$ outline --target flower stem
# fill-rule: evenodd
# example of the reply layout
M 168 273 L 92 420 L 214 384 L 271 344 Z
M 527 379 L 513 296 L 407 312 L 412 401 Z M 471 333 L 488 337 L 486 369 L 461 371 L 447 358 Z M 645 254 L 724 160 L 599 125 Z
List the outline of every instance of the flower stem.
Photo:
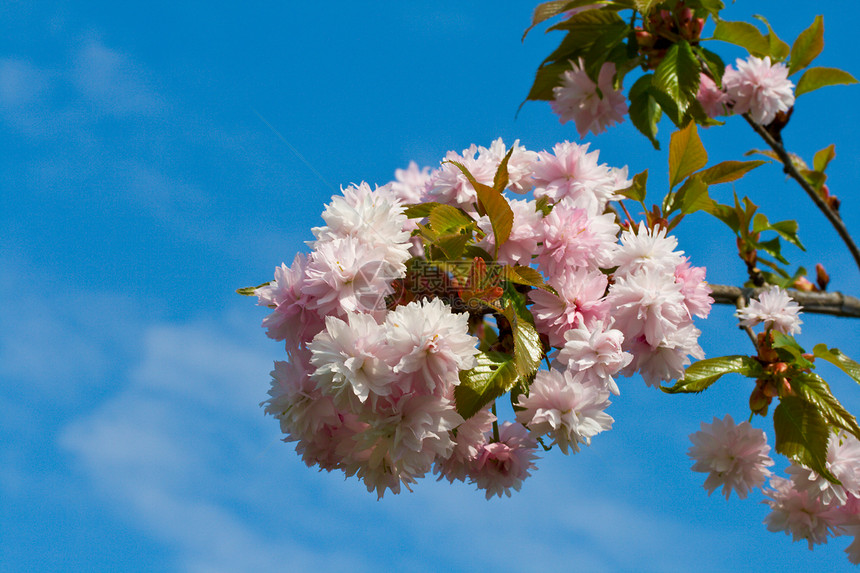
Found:
M 822 199 L 818 193 L 800 173 L 794 164 L 781 142 L 776 140 L 764 127 L 754 122 L 746 112 L 742 115 L 756 133 L 760 135 L 776 154 L 783 165 L 785 173 L 797 181 L 803 190 L 807 193 L 814 203 L 830 222 L 836 230 L 852 255 L 860 270 L 860 251 L 850 235 L 845 225 L 837 213 L 832 210 Z

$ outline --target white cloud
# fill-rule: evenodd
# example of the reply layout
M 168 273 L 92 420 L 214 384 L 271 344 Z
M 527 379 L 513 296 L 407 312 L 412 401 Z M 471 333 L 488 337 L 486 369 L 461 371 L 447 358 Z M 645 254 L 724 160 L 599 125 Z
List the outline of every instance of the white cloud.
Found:
M 129 376 L 129 383 L 92 413 L 68 425 L 61 436 L 59 445 L 71 453 L 99 496 L 149 535 L 175 550 L 181 568 L 188 571 L 279 571 L 288 563 L 291 570 L 347 570 L 361 564 L 354 556 L 335 551 L 330 554 L 303 547 L 287 532 L 265 531 L 267 488 L 274 488 L 279 476 L 267 474 L 270 464 L 260 457 L 274 423 L 264 419 L 258 404 L 266 395 L 268 358 L 219 332 L 213 324 L 199 323 L 185 326 L 160 325 L 149 328 L 142 337 L 142 359 Z M 247 486 L 264 486 L 248 495 Z
M 154 114 L 164 110 L 165 103 L 158 93 L 151 88 L 142 68 L 135 66 L 127 56 L 106 46 L 97 40 L 90 40 L 76 53 L 71 73 L 71 80 L 83 97 L 99 106 L 103 111 L 117 115 L 140 114 Z

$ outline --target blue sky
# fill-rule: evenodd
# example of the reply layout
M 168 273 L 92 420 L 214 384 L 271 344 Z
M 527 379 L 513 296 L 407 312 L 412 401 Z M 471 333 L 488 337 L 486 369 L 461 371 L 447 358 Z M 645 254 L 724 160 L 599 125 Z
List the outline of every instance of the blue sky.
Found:
M 594 571 L 851 570 L 842 552 L 849 539 L 836 539 L 812 552 L 764 529 L 761 495 L 742 500 L 706 496 L 702 475 L 689 472 L 687 435 L 716 415 L 745 419 L 749 382 L 729 378 L 699 397 L 661 395 L 636 378 L 625 381 L 609 412 L 617 423 L 582 453 L 567 458 L 554 450 L 514 498 L 486 502 L 482 493 L 425 479 L 410 493 L 377 500 L 359 482 L 308 469 L 280 438 L 277 422 L 261 413 L 273 360 L 283 359 L 281 345 L 266 338 L 259 324 L 266 312 L 233 291 L 269 279 L 275 266 L 301 250 L 329 197 L 349 182 L 385 183 L 411 160 L 435 166 L 446 152 L 502 138 L 540 151 L 563 139 L 578 140 L 573 125 L 560 125 L 545 103 L 529 103 L 515 116 L 539 62 L 561 38 L 538 31 L 520 43 L 534 5 L 525 2 L 327 3 L 264 2 L 238 6 L 153 1 L 149 3 L 6 2 L 0 9 L 0 233 L 0 571 L 436 571 L 577 569 Z M 851 196 L 859 166 L 857 88 L 836 87 L 801 97 L 785 136 L 788 147 L 806 157 L 833 142 L 839 156 L 829 167 L 831 190 L 843 199 L 842 217 L 856 229 L 860 211 Z M 857 295 L 858 272 L 825 221 L 775 166 L 765 166 L 736 186 L 737 193 L 752 195 L 772 221 L 804 212 L 800 234 L 810 251 L 788 253 L 808 269 L 823 261 L 833 276 L 832 288 Z M 818 63 L 860 73 L 851 56 L 859 8 L 852 3 L 740 2 L 724 14 L 731 19 L 747 18 L 754 5 L 789 42 L 819 13 L 824 13 L 827 45 Z M 744 277 L 728 231 L 699 214 L 677 230 L 682 248 L 719 283 L 739 283 Z M 666 158 L 626 123 L 590 141 L 609 165 L 651 170 L 651 183 L 666 181 Z M 806 316 L 802 344 L 824 342 L 860 357 L 858 329 L 850 320 Z M 709 356 L 749 351 L 728 307 L 716 307 L 700 341 Z M 713 160 L 739 159 L 742 152 L 762 145 L 740 120 L 701 134 Z M 854 412 L 860 411 L 860 388 L 834 373 L 833 391 Z M 714 193 L 726 201 L 733 190 L 728 184 Z M 660 137 L 666 147 L 670 125 L 662 124 Z M 741 55 L 723 44 L 725 60 Z

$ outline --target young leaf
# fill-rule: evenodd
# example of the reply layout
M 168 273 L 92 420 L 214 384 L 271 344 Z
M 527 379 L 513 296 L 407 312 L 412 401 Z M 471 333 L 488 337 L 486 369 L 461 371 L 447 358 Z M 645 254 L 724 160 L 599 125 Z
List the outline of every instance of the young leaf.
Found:
M 618 194 L 624 197 L 643 203 L 646 196 L 646 188 L 648 175 L 648 171 L 647 169 L 633 176 L 631 187 L 618 191 Z
M 797 395 L 817 407 L 828 423 L 832 426 L 842 429 L 860 439 L 860 429 L 854 416 L 850 414 L 832 394 L 829 385 L 819 376 L 813 373 L 799 373 L 791 378 L 790 383 L 792 388 Z
M 762 57 L 768 54 L 770 50 L 770 43 L 766 37 L 752 24 L 744 22 L 718 21 L 713 34 L 713 39 L 722 41 L 740 46 L 746 49 L 751 54 L 758 57 Z
M 687 215 L 702 210 L 709 213 L 713 210 L 715 203 L 710 197 L 708 193 L 708 185 L 701 179 L 700 174 L 695 174 L 689 178 L 679 191 L 675 201 L 680 203 L 680 207 L 682 214 Z
M 679 393 L 699 393 L 706 389 L 724 375 L 731 373 L 737 373 L 747 377 L 756 378 L 764 373 L 761 364 L 752 357 L 740 355 L 734 355 L 701 360 L 694 363 L 686 369 L 684 377 L 671 387 L 660 387 L 664 392 L 672 394 Z
M 455 260 L 460 258 L 463 254 L 465 248 L 470 238 L 468 235 L 459 233 L 452 233 L 439 236 L 432 243 L 441 249 L 448 260 Z
M 450 162 L 460 169 L 470 182 L 477 193 L 480 208 L 489 216 L 493 231 L 496 254 L 498 250 L 509 238 L 512 228 L 514 214 L 508 202 L 500 192 L 486 185 L 479 183 L 472 175 L 465 166 L 455 161 Z
M 516 370 L 520 376 L 527 376 L 537 371 L 543 356 L 543 348 L 538 334 L 533 324 L 516 310 L 510 301 L 504 307 L 503 314 L 508 320 L 512 328 L 514 340 L 514 355 Z
M 670 189 L 674 187 L 688 176 L 706 165 L 708 156 L 699 138 L 695 124 L 691 122 L 688 126 L 672 134 L 670 141 L 669 160 L 669 167 Z
M 505 354 L 496 352 L 480 353 L 476 356 L 477 366 L 469 370 L 460 372 L 460 384 L 454 389 L 454 398 L 457 411 L 464 419 L 468 419 L 492 401 L 503 395 L 515 385 L 518 377 L 513 358 Z
M 532 100 L 550 101 L 554 99 L 553 88 L 561 85 L 562 81 L 561 77 L 564 72 L 571 69 L 569 60 L 563 61 L 542 66 L 537 70 L 534 82 L 525 101 L 523 101 L 520 107 L 527 101 Z
M 718 184 L 738 180 L 750 171 L 768 162 L 761 160 L 755 160 L 753 161 L 724 161 L 702 171 L 697 174 L 703 181 L 709 185 Z
M 860 384 L 860 364 L 852 360 L 835 348 L 828 349 L 825 344 L 817 344 L 813 350 L 813 354 L 833 364 L 842 370 Z
M 823 173 L 829 164 L 836 156 L 835 149 L 835 145 L 831 144 L 830 146 L 819 151 L 814 155 L 813 166 L 814 170 Z
M 772 331 L 773 341 L 772 346 L 786 362 L 792 362 L 800 368 L 814 368 L 814 364 L 803 357 L 804 350 L 793 337 L 778 331 Z
M 823 34 L 824 30 L 823 19 L 820 15 L 816 17 L 811 26 L 802 32 L 795 41 L 791 48 L 789 67 L 789 76 L 806 67 L 819 55 L 823 48 L 824 44 Z
M 768 30 L 767 38 L 769 45 L 768 53 L 772 61 L 776 62 L 780 62 L 786 59 L 790 53 L 790 49 L 789 45 L 778 37 L 765 17 L 760 15 L 754 15 L 753 17 L 761 21 L 767 26 Z
M 430 202 L 426 203 L 406 204 L 404 213 L 408 218 L 413 219 L 417 218 L 422 219 L 429 216 L 432 211 L 438 206 L 443 204 L 436 202 Z
M 429 222 L 432 228 L 439 234 L 451 231 L 456 231 L 474 222 L 472 218 L 462 210 L 447 204 L 438 204 L 431 212 L 429 216 Z
M 797 396 L 787 396 L 782 398 L 774 411 L 775 448 L 777 452 L 787 456 L 794 461 L 813 470 L 832 482 L 840 483 L 826 468 L 826 457 L 830 432 L 828 425 L 816 406 Z
M 255 296 L 255 291 L 260 288 L 267 286 L 273 283 L 275 281 L 270 281 L 259 285 L 255 287 L 246 287 L 235 290 L 237 294 L 245 296 Z
M 513 145 L 507 152 L 497 169 L 494 178 L 493 187 L 498 193 L 502 193 L 508 185 L 509 181 L 509 175 L 507 166 L 514 149 Z
M 848 85 L 857 83 L 857 79 L 849 73 L 836 68 L 814 67 L 805 71 L 798 81 L 795 91 L 796 97 L 802 95 L 826 86 L 837 85 Z

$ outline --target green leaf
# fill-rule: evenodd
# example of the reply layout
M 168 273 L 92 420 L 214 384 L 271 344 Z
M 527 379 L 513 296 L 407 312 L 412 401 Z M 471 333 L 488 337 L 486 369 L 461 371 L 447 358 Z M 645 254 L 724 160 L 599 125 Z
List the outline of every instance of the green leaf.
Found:
M 421 203 L 405 205 L 405 210 L 404 212 L 408 218 L 412 219 L 417 218 L 423 218 L 428 217 L 433 210 L 438 206 L 443 204 L 436 202 L 430 202 L 426 203 Z
M 631 121 L 636 128 L 650 140 L 655 149 L 660 150 L 659 142 L 656 137 L 658 130 L 657 126 L 662 114 L 660 107 L 649 90 L 653 74 L 646 74 L 639 78 L 630 89 L 629 93 L 630 105 L 628 111 Z
M 819 411 L 816 405 L 799 397 L 787 396 L 782 398 L 774 411 L 775 448 L 777 452 L 787 456 L 793 461 L 811 469 L 834 483 L 840 483 L 827 469 L 825 464 L 830 431 L 826 421 Z
M 648 171 L 647 169 L 633 176 L 631 187 L 616 192 L 622 196 L 643 203 L 646 196 L 646 188 L 648 175 Z
M 694 50 L 697 55 L 703 62 L 703 71 L 707 70 L 718 87 L 721 87 L 721 82 L 725 69 L 725 65 L 719 55 L 701 47 L 702 46 L 694 46 Z
M 769 46 L 768 54 L 773 62 L 780 62 L 786 59 L 790 53 L 790 48 L 788 44 L 780 39 L 776 34 L 765 17 L 760 15 L 754 15 L 753 17 L 761 21 L 767 26 L 768 30 L 767 38 Z
M 454 260 L 458 259 L 462 256 L 467 243 L 471 239 L 468 235 L 457 233 L 452 233 L 439 236 L 432 242 L 443 251 L 448 260 Z
M 476 191 L 479 202 L 479 212 L 483 211 L 489 216 L 494 235 L 495 255 L 499 254 L 498 250 L 508 239 L 511 233 L 514 214 L 508 202 L 501 193 L 493 188 L 478 182 L 472 175 L 465 166 L 455 161 L 450 161 L 462 171 Z
M 764 160 L 755 160 L 753 161 L 724 161 L 702 171 L 697 174 L 706 183 L 711 185 L 734 181 L 739 179 L 753 169 L 766 163 Z
M 699 137 L 694 123 L 690 123 L 687 127 L 673 133 L 670 140 L 669 161 L 669 170 L 670 188 L 674 188 L 679 183 L 688 176 L 706 165 L 708 157 Z
M 751 54 L 758 57 L 762 57 L 769 54 L 770 48 L 770 41 L 752 24 L 738 21 L 734 22 L 721 20 L 717 22 L 713 35 L 713 39 L 722 41 L 740 46 L 744 48 Z
M 535 79 L 528 95 L 525 101 L 532 100 L 551 101 L 554 99 L 553 88 L 562 84 L 561 76 L 564 72 L 570 69 L 570 63 L 566 61 L 546 65 L 541 67 L 537 70 Z M 524 101 L 520 108 L 526 102 Z
M 431 226 L 436 232 L 441 234 L 446 232 L 458 230 L 475 222 L 472 218 L 462 210 L 447 204 L 438 204 L 431 212 L 429 216 L 429 222 Z
M 819 55 L 823 48 L 824 44 L 823 36 L 824 30 L 823 19 L 820 15 L 816 17 L 811 26 L 802 32 L 795 41 L 791 48 L 789 67 L 789 76 L 809 66 L 814 59 Z
M 795 220 L 788 220 L 775 223 L 771 223 L 763 213 L 759 213 L 754 216 L 752 230 L 753 233 L 759 233 L 770 230 L 774 231 L 787 241 L 804 251 L 805 249 L 797 236 L 798 224 Z
M 275 281 L 270 281 L 261 284 L 255 287 L 246 287 L 235 290 L 237 294 L 245 296 L 255 296 L 255 291 L 258 289 L 272 284 Z
M 836 68 L 815 67 L 807 70 L 799 79 L 795 91 L 795 95 L 798 96 L 811 92 L 825 86 L 838 85 L 849 85 L 857 83 L 857 79 L 849 73 Z
M 516 370 L 520 376 L 528 376 L 537 371 L 543 356 L 543 348 L 538 334 L 533 323 L 519 313 L 510 302 L 507 302 L 503 310 L 503 314 L 508 320 L 512 327 L 514 342 L 514 355 Z
M 527 35 L 534 27 L 547 20 L 569 9 L 567 4 L 572 4 L 570 0 L 558 0 L 554 1 L 545 2 L 537 6 L 534 11 L 531 24 L 525 31 L 522 37 L 523 41 Z
M 507 152 L 497 169 L 494 176 L 493 189 L 502 194 L 509 182 L 509 175 L 507 167 L 510 158 L 514 150 L 515 146 L 512 146 Z
M 454 398 L 457 411 L 464 419 L 468 419 L 492 401 L 506 393 L 516 384 L 518 377 L 513 358 L 505 354 L 496 352 L 479 353 L 476 357 L 477 364 L 473 369 L 459 372 L 460 384 L 454 389 Z
M 831 145 L 817 152 L 814 157 L 813 164 L 814 170 L 823 173 L 829 164 L 836 156 L 835 149 L 835 145 L 831 143 Z
M 518 284 L 530 286 L 542 289 L 557 294 L 554 289 L 547 284 L 539 271 L 530 267 L 517 265 L 512 267 L 505 267 L 506 273 L 505 278 L 510 281 Z
M 701 179 L 700 174 L 696 174 L 688 179 L 684 186 L 680 189 L 676 198 L 676 203 L 680 203 L 681 212 L 686 215 L 702 210 L 706 212 L 711 212 L 715 206 L 715 202 L 711 199 L 708 193 L 708 185 Z
M 684 377 L 671 387 L 660 387 L 664 392 L 672 394 L 681 393 L 699 393 L 706 389 L 724 375 L 731 373 L 737 373 L 747 377 L 756 378 L 764 373 L 761 364 L 752 357 L 740 355 L 734 355 L 701 360 L 694 363 L 686 369 Z
M 827 382 L 816 374 L 803 372 L 791 377 L 790 384 L 795 393 L 806 401 L 816 406 L 829 424 L 852 434 L 860 440 L 860 429 L 854 416 L 849 413 L 833 395 Z
M 789 264 L 788 260 L 781 254 L 781 244 L 778 237 L 775 237 L 766 241 L 759 241 L 754 243 L 755 248 L 758 249 L 763 250 L 784 264 Z
M 634 0 L 634 4 L 637 11 L 646 16 L 656 4 L 660 3 L 661 0 Z
M 695 99 L 699 83 L 700 65 L 688 42 L 683 40 L 672 45 L 655 71 L 652 83 L 656 88 L 669 96 L 675 104 L 680 114 L 685 113 L 691 101 Z
M 860 384 L 860 364 L 849 358 L 836 348 L 828 349 L 826 345 L 822 344 L 817 344 L 813 350 L 813 354 L 833 364 L 842 370 Z
M 773 341 L 772 346 L 784 361 L 792 363 L 801 369 L 810 368 L 814 368 L 814 364 L 804 357 L 805 350 L 801 347 L 793 337 L 778 331 L 772 331 Z

